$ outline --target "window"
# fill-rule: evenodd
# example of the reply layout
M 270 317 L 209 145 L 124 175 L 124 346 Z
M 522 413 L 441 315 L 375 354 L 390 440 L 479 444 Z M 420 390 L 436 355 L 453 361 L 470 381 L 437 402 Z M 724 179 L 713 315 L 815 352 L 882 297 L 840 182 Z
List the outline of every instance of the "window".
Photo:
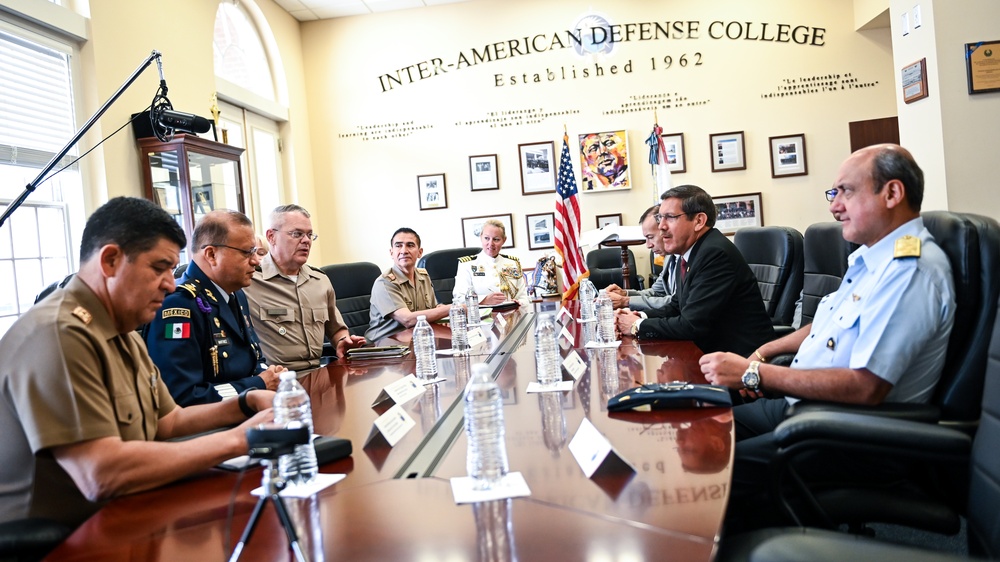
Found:
M 242 87 L 267 100 L 275 101 L 275 90 L 271 70 L 261 38 L 250 19 L 239 5 L 222 1 L 218 8 L 215 22 L 213 48 L 214 65 L 216 75 Z
M 72 136 L 75 128 L 71 73 L 71 48 L 25 30 L 0 22 L 0 118 L 0 210 L 5 211 L 8 205 L 41 170 Z M 0 337 L 18 317 L 30 307 L 36 295 L 46 286 L 75 270 L 73 233 L 83 228 L 83 210 L 82 181 L 77 165 L 73 164 L 61 173 L 43 181 L 21 207 L 17 209 L 0 229 L 0 299 Z M 75 148 L 53 169 L 60 170 L 75 158 Z

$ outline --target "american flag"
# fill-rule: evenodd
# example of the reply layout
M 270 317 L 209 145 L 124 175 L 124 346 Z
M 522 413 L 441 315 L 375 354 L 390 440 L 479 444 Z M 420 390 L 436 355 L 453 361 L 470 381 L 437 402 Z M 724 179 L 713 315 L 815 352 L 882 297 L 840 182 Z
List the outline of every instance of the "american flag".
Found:
M 564 133 L 563 144 L 560 160 L 557 189 L 558 198 L 556 204 L 556 226 L 555 243 L 556 249 L 563 261 L 564 287 L 563 300 L 575 299 L 580 280 L 589 275 L 579 246 L 580 224 L 580 213 L 577 188 L 568 145 L 568 134 Z

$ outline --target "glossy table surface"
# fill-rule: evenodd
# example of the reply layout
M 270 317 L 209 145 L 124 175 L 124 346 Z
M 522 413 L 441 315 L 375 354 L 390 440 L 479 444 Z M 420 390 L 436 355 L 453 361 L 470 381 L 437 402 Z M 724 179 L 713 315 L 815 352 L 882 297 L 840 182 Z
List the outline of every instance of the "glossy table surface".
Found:
M 593 324 L 565 322 L 576 343 L 563 342 L 562 354 L 578 353 L 589 367 L 569 393 L 526 394 L 525 389 L 535 378 L 533 328 L 537 314 L 525 307 L 483 326 L 488 339 L 466 356 L 438 356 L 440 383 L 428 386 L 423 395 L 402 405 L 417 424 L 394 447 L 376 439 L 365 446 L 382 406 L 373 408 L 373 402 L 384 386 L 414 371 L 414 357 L 357 362 L 339 361 L 300 378 L 312 397 L 315 432 L 350 439 L 354 448 L 352 457 L 321 466 L 321 473 L 344 473 L 348 477 L 309 500 L 287 500 L 295 525 L 311 560 L 548 560 L 653 559 L 668 551 L 672 560 L 710 560 L 728 499 L 733 440 L 731 412 L 726 408 L 690 409 L 608 415 L 607 398 L 640 383 L 680 380 L 704 382 L 696 364 L 701 352 L 689 342 L 636 343 L 626 339 L 618 349 L 585 349 L 583 343 L 593 335 Z M 213 470 L 159 489 L 116 499 L 100 510 L 49 556 L 49 560 L 225 560 L 247 522 L 256 500 L 248 491 L 260 485 L 261 472 L 251 468 L 239 482 L 236 473 Z M 448 478 L 465 475 L 465 443 L 460 395 L 469 377 L 471 364 L 484 362 L 494 371 L 502 391 L 510 471 L 522 472 L 531 490 L 531 497 L 472 505 L 455 505 Z M 584 417 L 590 420 L 634 470 L 620 469 L 587 479 L 567 448 Z M 292 560 L 286 538 L 270 505 L 240 560 Z M 438 349 L 451 347 L 448 325 L 434 325 Z M 227 524 L 227 515 L 234 496 L 232 521 Z M 558 302 L 535 306 L 552 309 Z M 396 337 L 408 344 L 408 333 Z

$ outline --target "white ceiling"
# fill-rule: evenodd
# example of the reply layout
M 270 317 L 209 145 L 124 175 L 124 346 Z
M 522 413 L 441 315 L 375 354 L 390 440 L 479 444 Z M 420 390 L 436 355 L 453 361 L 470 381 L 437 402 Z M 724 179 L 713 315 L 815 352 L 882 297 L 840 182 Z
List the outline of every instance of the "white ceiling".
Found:
M 275 0 L 278 4 L 299 21 L 306 21 L 376 13 L 445 4 L 464 2 L 470 0 Z

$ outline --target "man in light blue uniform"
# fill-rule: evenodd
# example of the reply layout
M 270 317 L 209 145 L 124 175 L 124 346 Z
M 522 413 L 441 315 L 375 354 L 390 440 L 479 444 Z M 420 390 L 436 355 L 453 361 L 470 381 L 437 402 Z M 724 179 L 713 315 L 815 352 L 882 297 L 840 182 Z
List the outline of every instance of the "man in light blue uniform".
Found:
M 925 403 L 930 400 L 944 364 L 955 311 L 954 285 L 949 260 L 924 226 L 919 214 L 923 191 L 923 174 L 908 151 L 896 145 L 879 145 L 858 150 L 843 163 L 833 188 L 826 192 L 832 214 L 842 223 L 844 239 L 862 246 L 849 256 L 849 268 L 838 291 L 822 299 L 813 323 L 785 337 L 763 345 L 748 358 L 722 353 L 704 355 L 700 362 L 707 381 L 739 390 L 754 397 L 763 389 L 790 397 L 785 399 L 762 399 L 734 408 L 737 445 L 733 489 L 734 508 L 738 510 L 739 487 L 767 486 L 767 464 L 776 449 L 771 431 L 784 419 L 787 407 L 798 398 L 871 405 L 887 402 Z M 797 353 L 790 368 L 764 364 L 766 358 L 786 353 Z

